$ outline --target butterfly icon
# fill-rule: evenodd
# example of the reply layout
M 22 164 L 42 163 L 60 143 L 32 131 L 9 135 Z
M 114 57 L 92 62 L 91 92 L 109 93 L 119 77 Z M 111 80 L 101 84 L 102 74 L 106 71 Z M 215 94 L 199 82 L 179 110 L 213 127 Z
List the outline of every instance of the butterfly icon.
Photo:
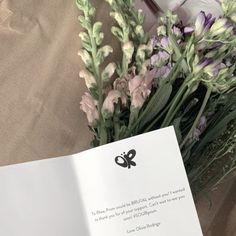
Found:
M 131 150 L 126 154 L 125 152 L 119 156 L 118 155 L 115 159 L 116 164 L 117 164 L 122 167 L 130 169 L 132 165 L 133 166 L 136 166 L 136 163 L 132 160 L 136 155 L 136 151 L 133 149 Z

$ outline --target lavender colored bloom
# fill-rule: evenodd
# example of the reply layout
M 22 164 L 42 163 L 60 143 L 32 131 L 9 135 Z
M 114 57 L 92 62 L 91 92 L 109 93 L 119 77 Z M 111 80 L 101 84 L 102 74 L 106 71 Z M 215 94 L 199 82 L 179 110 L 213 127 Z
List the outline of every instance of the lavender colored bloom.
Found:
M 155 46 L 156 46 L 158 41 L 157 36 L 152 36 L 150 40 L 150 43 L 153 49 Z
M 169 39 L 166 37 L 162 37 L 161 42 L 160 42 L 162 47 L 165 48 L 167 48 L 169 44 Z
M 198 16 L 195 23 L 195 32 L 196 36 L 201 36 L 203 32 L 207 32 L 215 22 L 216 18 L 213 18 L 211 13 L 206 16 L 205 12 L 201 11 Z
M 200 63 L 200 66 L 203 68 L 208 65 L 212 63 L 213 61 L 213 59 L 211 58 L 203 58 Z
M 206 18 L 205 14 L 202 10 L 198 15 L 195 22 L 195 32 L 196 36 L 200 36 L 202 33 L 204 29 L 204 25 L 206 20 Z
M 193 132 L 192 137 L 193 140 L 198 141 L 200 140 L 200 135 L 203 133 L 207 126 L 207 120 L 205 116 L 202 116 L 200 119 L 198 126 Z
M 156 77 L 159 78 L 166 78 L 169 74 L 171 70 L 171 68 L 168 64 L 167 66 L 164 66 L 158 69 L 156 73 Z
M 217 60 L 215 61 L 214 61 L 206 66 L 205 65 L 204 72 L 206 73 L 210 76 L 217 76 L 220 70 L 225 67 L 225 64 L 223 63 L 221 62 L 223 61 Z
M 211 36 L 214 36 L 212 37 L 219 35 L 223 33 L 229 28 L 232 26 L 229 23 L 228 25 L 228 20 L 225 18 L 219 18 L 218 20 L 214 22 L 215 23 L 211 26 L 210 30 Z
M 213 59 L 211 58 L 203 58 L 200 62 L 199 64 L 194 67 L 194 73 L 198 73 L 207 66 L 213 62 Z
M 204 28 L 204 32 L 207 32 L 211 27 L 214 23 L 216 19 L 215 17 L 213 18 L 211 18 L 206 20 L 204 25 L 205 27 Z
M 194 30 L 194 28 L 190 27 L 185 27 L 184 29 L 184 33 L 189 34 L 187 33 L 192 33 Z
M 154 54 L 151 58 L 151 65 L 153 66 L 157 66 L 161 65 L 166 62 L 169 58 L 170 57 L 168 53 L 164 51 L 160 51 L 156 54 Z
M 202 132 L 206 129 L 207 125 L 207 120 L 205 116 L 202 116 L 200 119 L 198 127 L 201 132 Z
M 212 14 L 210 12 L 206 17 L 207 22 L 208 21 L 212 18 Z
M 222 42 L 218 42 L 214 43 L 212 47 L 209 49 L 212 50 L 218 49 L 224 44 Z
M 200 139 L 199 136 L 200 138 L 201 133 L 199 129 L 195 128 L 192 135 L 192 140 L 197 141 L 201 140 Z
M 172 31 L 177 37 L 181 37 L 182 36 L 182 32 L 181 31 L 178 27 L 174 26 L 172 30 Z

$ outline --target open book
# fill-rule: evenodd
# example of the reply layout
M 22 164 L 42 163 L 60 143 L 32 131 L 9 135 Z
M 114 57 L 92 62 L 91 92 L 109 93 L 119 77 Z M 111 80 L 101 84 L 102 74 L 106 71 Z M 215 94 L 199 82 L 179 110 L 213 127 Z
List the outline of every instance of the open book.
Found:
M 169 127 L 96 148 L 68 157 L 57 158 L 4 167 L 0 167 L 0 235 L 5 236 L 130 236 L 202 236 L 201 229 L 180 152 L 173 127 Z

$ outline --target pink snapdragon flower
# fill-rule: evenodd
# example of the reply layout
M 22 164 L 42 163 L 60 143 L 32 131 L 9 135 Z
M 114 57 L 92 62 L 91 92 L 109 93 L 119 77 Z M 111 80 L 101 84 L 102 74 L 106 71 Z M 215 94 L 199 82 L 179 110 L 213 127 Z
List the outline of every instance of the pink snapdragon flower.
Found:
M 97 107 L 97 102 L 91 95 L 91 94 L 86 92 L 82 97 L 82 101 L 80 103 L 81 106 L 80 107 L 85 113 L 86 114 L 89 125 L 94 125 L 99 119 L 99 115 L 96 105 Z
M 102 108 L 102 113 L 104 118 L 108 118 L 112 116 L 114 112 L 115 107 L 116 106 L 114 105 L 118 103 L 120 96 L 121 98 L 121 93 L 117 90 L 111 90 L 108 94 L 104 101 Z
M 114 82 L 113 85 L 114 89 L 119 91 L 121 96 L 120 98 L 121 98 L 122 105 L 126 106 L 127 105 L 127 101 L 129 93 L 129 81 L 132 77 L 133 76 L 129 75 L 129 74 L 121 78 L 117 78 Z
M 151 71 L 148 71 L 144 77 L 145 78 L 141 78 L 141 76 L 137 75 L 129 81 L 129 88 L 131 99 L 131 106 L 132 106 L 139 109 L 141 108 L 151 92 L 151 90 L 156 73 L 156 69 L 152 69 Z

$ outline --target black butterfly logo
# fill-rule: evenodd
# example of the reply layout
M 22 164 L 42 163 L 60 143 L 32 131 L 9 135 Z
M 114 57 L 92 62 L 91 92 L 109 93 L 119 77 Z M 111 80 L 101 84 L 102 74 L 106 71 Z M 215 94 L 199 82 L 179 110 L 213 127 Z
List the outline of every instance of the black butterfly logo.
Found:
M 130 169 L 132 165 L 133 166 L 136 166 L 136 163 L 132 160 L 136 155 L 136 151 L 133 149 L 131 150 L 126 154 L 125 152 L 119 156 L 118 155 L 115 159 L 116 164 L 117 164 L 122 167 Z

